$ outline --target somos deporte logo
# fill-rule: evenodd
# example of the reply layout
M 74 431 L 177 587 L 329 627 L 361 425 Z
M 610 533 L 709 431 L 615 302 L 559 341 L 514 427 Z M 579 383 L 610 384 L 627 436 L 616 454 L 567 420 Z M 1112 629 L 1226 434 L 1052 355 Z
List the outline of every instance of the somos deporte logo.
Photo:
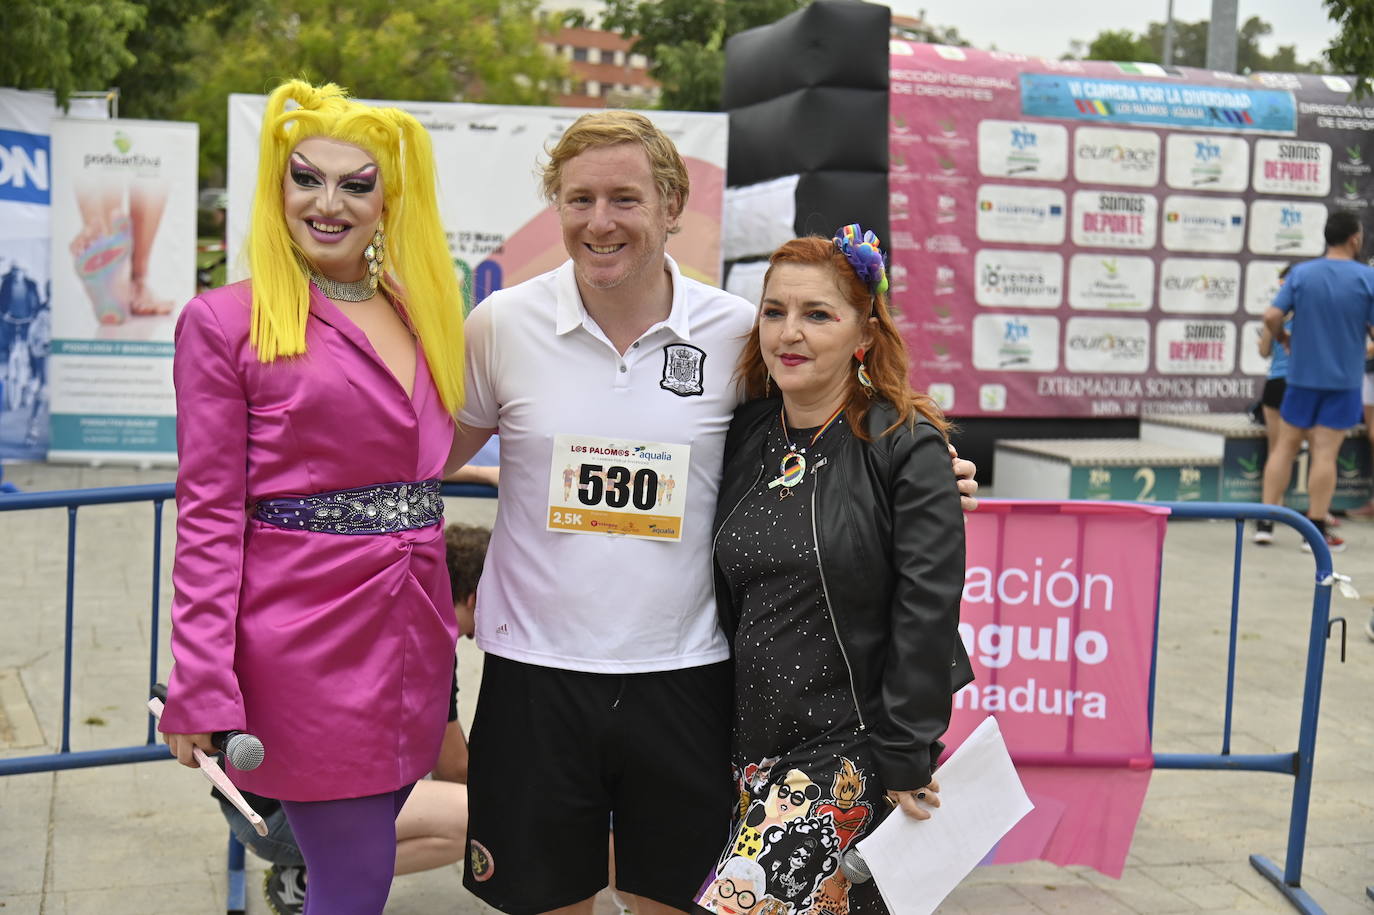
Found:
M 47 205 L 50 201 L 50 142 L 47 136 L 0 129 L 0 200 Z

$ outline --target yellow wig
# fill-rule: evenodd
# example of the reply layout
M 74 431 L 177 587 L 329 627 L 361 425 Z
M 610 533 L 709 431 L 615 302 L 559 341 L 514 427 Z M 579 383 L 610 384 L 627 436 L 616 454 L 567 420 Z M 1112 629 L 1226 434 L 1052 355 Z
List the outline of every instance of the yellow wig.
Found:
M 343 89 L 331 83 L 318 87 L 293 79 L 270 94 L 262 126 L 258 174 L 247 246 L 252 283 L 251 342 L 263 363 L 305 352 L 310 295 L 308 261 L 291 238 L 284 215 L 283 180 L 291 153 L 303 139 L 319 136 L 346 142 L 363 149 L 378 163 L 383 191 L 387 260 L 380 286 L 403 311 L 419 338 L 436 386 L 449 412 L 456 412 L 463 402 L 463 345 L 461 292 L 438 213 L 435 168 L 429 135 L 414 117 L 398 109 L 368 106 L 348 98 Z M 288 101 L 300 107 L 287 109 Z

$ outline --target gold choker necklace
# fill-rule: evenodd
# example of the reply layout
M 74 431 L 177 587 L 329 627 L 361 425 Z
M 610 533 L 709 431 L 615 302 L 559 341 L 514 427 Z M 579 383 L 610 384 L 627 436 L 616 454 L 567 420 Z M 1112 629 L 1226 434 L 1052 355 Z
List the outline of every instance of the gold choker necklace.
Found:
M 346 282 L 335 281 L 312 270 L 310 274 L 311 280 L 324 294 L 328 298 L 335 301 L 356 302 L 366 301 L 377 293 L 366 277 L 358 281 Z

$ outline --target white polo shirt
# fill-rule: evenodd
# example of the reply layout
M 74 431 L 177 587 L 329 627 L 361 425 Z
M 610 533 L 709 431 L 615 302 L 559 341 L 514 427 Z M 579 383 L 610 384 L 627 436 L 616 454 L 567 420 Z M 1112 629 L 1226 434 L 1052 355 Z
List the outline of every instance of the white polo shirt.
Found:
M 668 257 L 674 295 L 668 319 L 650 327 L 622 356 L 583 308 L 571 260 L 555 270 L 489 296 L 467 318 L 467 399 L 458 419 L 463 425 L 500 430 L 502 495 L 477 598 L 476 640 L 483 651 L 531 664 L 588 672 L 627 673 L 679 669 L 726 660 L 730 650 L 717 624 L 711 569 L 711 535 L 726 433 L 740 396 L 732 376 L 756 309 L 745 300 L 685 277 Z M 685 506 L 678 542 L 549 529 L 551 477 L 561 487 L 562 470 L 553 468 L 554 437 L 561 434 L 690 446 L 685 504 L 681 500 L 683 482 L 675 479 L 675 498 Z

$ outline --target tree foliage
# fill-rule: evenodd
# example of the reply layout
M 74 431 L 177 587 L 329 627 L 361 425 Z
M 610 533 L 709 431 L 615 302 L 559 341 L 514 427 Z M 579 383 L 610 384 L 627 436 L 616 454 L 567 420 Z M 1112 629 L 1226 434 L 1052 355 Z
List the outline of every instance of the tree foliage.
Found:
M 667 109 L 713 111 L 719 110 L 724 70 L 724 45 L 727 38 L 743 30 L 771 23 L 807 4 L 811 0 L 750 0 L 744 3 L 727 0 L 607 0 L 601 26 L 634 41 L 632 52 L 645 55 L 651 60 L 650 73 L 662 86 L 661 106 Z
M 1318 72 L 1326 69 L 1318 63 L 1302 63 L 1297 60 L 1295 45 L 1280 45 L 1273 55 L 1265 55 L 1260 47 L 1260 39 L 1273 33 L 1272 25 L 1253 15 L 1237 29 L 1237 72 Z M 1164 63 L 1165 23 L 1151 22 L 1144 33 L 1136 34 L 1128 30 L 1102 31 L 1092 40 L 1081 55 L 1083 59 Z M 1179 66 L 1204 67 L 1206 63 L 1209 23 L 1204 20 L 1194 23 L 1175 21 L 1171 64 Z M 1328 2 L 1353 2 L 1353 0 L 1328 0 Z M 1073 42 L 1079 48 L 1083 47 L 1081 42 Z
M 231 93 L 266 93 L 284 79 L 294 77 L 343 85 L 356 97 L 402 100 L 459 100 L 517 104 L 547 103 L 565 68 L 540 42 L 548 26 L 537 12 L 537 0 L 411 0 L 403 5 L 384 0 L 350 0 L 344 4 L 311 0 L 255 0 L 226 22 L 204 17 L 190 25 L 188 39 L 197 52 L 186 66 L 185 88 L 176 105 L 181 114 L 200 122 L 203 171 L 223 167 L 227 143 L 226 98 Z
M 893 27 L 894 37 L 911 41 L 962 47 L 967 47 L 971 44 L 962 37 L 955 27 L 938 26 L 928 22 L 926 10 L 921 9 L 918 14 L 918 24 L 914 26 L 899 26 L 894 20 Z
M 1146 38 L 1124 30 L 1107 30 L 1099 33 L 1087 47 L 1086 58 L 1094 60 L 1158 62 L 1158 56 Z
M 73 91 L 106 89 L 117 72 L 135 61 L 127 45 L 130 34 L 143 23 L 145 14 L 143 4 L 127 0 L 0 0 L 0 31 L 5 46 L 0 56 L 0 85 L 26 89 L 50 89 L 55 91 L 58 103 L 65 106 Z
M 209 32 L 222 33 L 231 27 L 238 5 L 208 3 L 204 0 L 136 0 L 144 10 L 144 24 L 127 36 L 126 49 L 133 59 L 110 79 L 110 84 L 120 89 L 120 116 L 150 119 L 167 119 L 177 117 L 179 99 L 185 90 L 185 80 L 192 77 L 190 63 L 204 50 L 194 46 L 188 38 L 194 22 L 206 23 Z
M 1340 33 L 1325 53 L 1334 72 L 1358 76 L 1353 97 L 1361 98 L 1374 92 L 1374 44 L 1374 2 L 1370 0 L 1323 0 L 1330 19 L 1340 27 Z

